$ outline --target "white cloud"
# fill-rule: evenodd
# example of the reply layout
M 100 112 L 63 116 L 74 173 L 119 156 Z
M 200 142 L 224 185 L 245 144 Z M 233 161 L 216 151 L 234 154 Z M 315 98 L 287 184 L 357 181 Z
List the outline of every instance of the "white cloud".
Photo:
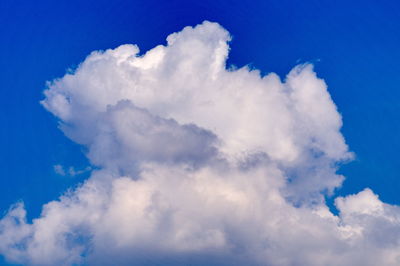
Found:
M 67 175 L 66 174 L 63 166 L 59 164 L 55 165 L 54 164 L 53 168 L 56 174 L 63 176 Z
M 53 166 L 53 168 L 56 174 L 63 176 L 69 176 L 73 177 L 87 172 L 91 170 L 91 168 L 92 167 L 88 166 L 83 169 L 79 170 L 75 169 L 76 168 L 72 166 L 68 167 L 65 167 L 60 164 L 57 164 Z
M 79 170 L 75 169 L 75 167 L 71 166 L 68 169 L 68 174 L 73 177 L 77 175 L 79 175 L 87 172 L 91 170 L 91 168 L 92 167 L 88 166 L 83 169 Z
M 225 62 L 228 55 L 230 35 L 218 24 L 206 22 L 194 28 L 188 27 L 167 37 L 167 46 L 158 46 L 139 57 L 137 46 L 127 45 L 89 55 L 76 71 L 50 83 L 42 105 L 60 119 L 61 128 L 68 137 L 87 148 L 89 161 L 100 170 L 93 170 L 90 178 L 78 188 L 45 205 L 41 216 L 27 224 L 23 204 L 16 204 L 0 222 L 0 252 L 9 260 L 17 263 L 47 265 L 91 264 L 120 265 L 188 264 L 201 265 L 230 265 L 234 263 L 250 265 L 398 265 L 400 261 L 400 212 L 397 206 L 385 204 L 370 190 L 366 189 L 358 194 L 336 199 L 339 216 L 332 215 L 325 203 L 323 196 L 341 185 L 343 177 L 336 174 L 337 165 L 352 158 L 340 130 L 342 122 L 323 80 L 317 77 L 310 64 L 294 67 L 283 82 L 274 72 L 262 77 L 257 70 L 247 69 L 227 70 Z

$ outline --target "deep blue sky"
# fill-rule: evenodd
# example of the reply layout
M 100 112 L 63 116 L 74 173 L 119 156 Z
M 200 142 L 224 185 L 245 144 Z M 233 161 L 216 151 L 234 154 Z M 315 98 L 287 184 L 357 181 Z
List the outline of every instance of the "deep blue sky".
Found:
M 273 71 L 283 76 L 299 62 L 315 62 L 318 75 L 326 80 L 329 90 L 343 117 L 344 122 L 343 133 L 351 149 L 357 156 L 356 160 L 344 166 L 339 171 L 348 177 L 337 195 L 357 192 L 365 187 L 370 187 L 386 202 L 400 204 L 399 189 L 400 109 L 400 1 L 282 1 L 218 1 L 214 0 L 190 1 L 175 1 L 67 0 L 0 0 L 0 88 L 1 92 L 0 113 L 0 213 L 6 211 L 10 204 L 22 199 L 29 210 L 29 218 L 39 215 L 41 205 L 55 198 L 68 188 L 84 180 L 85 175 L 71 178 L 54 174 L 53 165 L 58 164 L 83 168 L 88 165 L 81 148 L 65 138 L 57 128 L 57 121 L 39 105 L 46 81 L 63 75 L 67 68 L 77 66 L 92 50 L 112 48 L 125 43 L 137 43 L 143 52 L 160 43 L 164 43 L 167 35 L 188 25 L 195 25 L 205 20 L 218 22 L 233 34 L 229 63 L 241 66 L 248 63 L 266 73 Z

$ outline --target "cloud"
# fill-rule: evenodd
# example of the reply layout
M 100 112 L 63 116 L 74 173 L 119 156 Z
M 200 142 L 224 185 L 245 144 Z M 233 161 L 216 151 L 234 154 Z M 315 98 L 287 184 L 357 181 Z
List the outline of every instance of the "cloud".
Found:
M 59 164 L 55 165 L 53 167 L 55 173 L 62 176 L 65 176 L 66 174 L 63 166 Z
M 71 165 L 68 169 L 68 174 L 73 177 L 77 175 L 79 175 L 89 171 L 91 171 L 91 167 L 89 166 L 85 167 L 84 169 L 78 170 L 76 169 L 72 166 Z
M 353 157 L 340 132 L 342 121 L 322 79 L 318 78 L 311 64 L 296 66 L 283 81 L 274 72 L 262 77 L 259 71 L 245 67 L 233 70 L 226 66 L 230 37 L 229 33 L 216 23 L 205 22 L 193 28 L 189 27 L 168 36 L 166 46 L 159 45 L 141 56 L 136 45 L 123 45 L 115 49 L 92 52 L 75 71 L 49 83 L 42 105 L 59 119 L 61 128 L 68 138 L 86 147 L 88 157 L 93 167 L 91 175 L 82 185 L 44 206 L 41 216 L 28 223 L 22 202 L 13 206 L 0 222 L 0 252 L 11 262 L 36 265 L 69 265 L 73 264 L 126 265 L 182 264 L 203 265 L 398 265 L 400 261 L 400 212 L 398 207 L 383 203 L 369 188 L 357 194 L 335 199 L 339 215 L 331 213 L 325 203 L 324 197 L 342 185 L 343 177 L 336 174 L 337 166 Z
M 75 167 L 71 166 L 67 168 L 59 164 L 57 164 L 53 166 L 53 168 L 56 174 L 63 176 L 69 176 L 74 177 L 74 176 L 82 174 L 91 170 L 91 168 L 92 167 L 88 166 L 86 168 L 79 170 L 75 169 Z

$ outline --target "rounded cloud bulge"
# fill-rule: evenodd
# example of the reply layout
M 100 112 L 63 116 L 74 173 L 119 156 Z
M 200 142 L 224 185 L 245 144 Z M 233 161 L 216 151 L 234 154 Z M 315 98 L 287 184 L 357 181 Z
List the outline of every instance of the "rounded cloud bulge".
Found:
M 109 50 L 92 52 L 74 71 L 48 83 L 42 105 L 59 119 L 60 128 L 68 138 L 85 147 L 86 154 L 93 167 L 91 175 L 83 184 L 44 206 L 41 216 L 28 223 L 23 203 L 15 204 L 0 221 L 0 253 L 11 262 L 33 265 L 269 265 L 398 265 L 400 261 L 400 212 L 398 207 L 383 203 L 369 188 L 355 195 L 337 198 L 335 202 L 339 215 L 331 213 L 324 198 L 342 185 L 344 177 L 336 173 L 338 166 L 353 157 L 341 133 L 342 120 L 323 80 L 318 77 L 310 64 L 296 66 L 282 81 L 274 72 L 262 77 L 259 71 L 245 67 L 234 69 L 226 66 L 231 35 L 219 24 L 206 22 L 169 35 L 165 46 L 159 45 L 140 56 L 138 46 L 128 44 Z

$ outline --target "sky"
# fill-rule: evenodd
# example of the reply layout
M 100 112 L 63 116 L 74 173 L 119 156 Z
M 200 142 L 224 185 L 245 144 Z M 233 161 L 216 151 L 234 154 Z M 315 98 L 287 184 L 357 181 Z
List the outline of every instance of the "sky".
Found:
M 170 266 L 190 261 L 199 264 L 229 265 L 233 260 L 250 262 L 256 265 L 291 265 L 293 260 L 309 265 L 330 265 L 332 252 L 345 265 L 365 265 L 364 261 L 356 261 L 360 247 L 371 251 L 370 263 L 395 265 L 399 245 L 395 238 L 399 233 L 398 160 L 399 140 L 399 83 L 400 5 L 395 1 L 125 1 L 30 1 L 6 0 L 0 2 L 1 93 L 0 132 L 0 209 L 4 216 L 0 228 L 0 252 L 10 264 L 97 264 L 104 259 L 104 242 L 115 241 L 120 249 L 109 251 L 108 258 L 118 258 L 121 264 L 161 262 Z M 125 211 L 143 209 L 148 195 L 159 195 L 158 211 L 152 228 L 139 211 L 128 217 L 119 216 Z M 308 226 L 315 228 L 315 238 L 299 252 L 296 242 L 306 235 Z M 297 221 L 279 228 L 263 223 L 295 216 Z M 204 213 L 193 212 L 193 206 L 209 198 Z M 164 243 L 155 246 L 159 232 L 165 233 Z M 56 229 L 59 216 L 66 228 Z M 196 198 L 186 191 L 197 191 L 203 188 Z M 254 213 L 248 213 L 246 203 L 254 207 Z M 324 213 L 322 222 L 312 213 Z M 108 217 L 100 226 L 96 217 Z M 277 233 L 294 227 L 292 234 Z M 222 196 L 211 188 L 216 187 L 225 192 Z M 61 246 L 52 252 L 49 243 Z M 82 217 L 82 213 L 93 213 L 93 217 Z M 229 172 L 230 180 L 219 179 Z M 133 257 L 126 250 L 138 250 Z M 175 32 L 181 32 L 176 37 L 166 37 Z M 271 246 L 284 249 L 279 254 Z M 389 260 L 381 261 L 382 251 Z M 143 59 L 134 62 L 135 53 Z M 21 221 L 16 226 L 11 218 Z M 17 252 L 12 245 L 22 247 Z

